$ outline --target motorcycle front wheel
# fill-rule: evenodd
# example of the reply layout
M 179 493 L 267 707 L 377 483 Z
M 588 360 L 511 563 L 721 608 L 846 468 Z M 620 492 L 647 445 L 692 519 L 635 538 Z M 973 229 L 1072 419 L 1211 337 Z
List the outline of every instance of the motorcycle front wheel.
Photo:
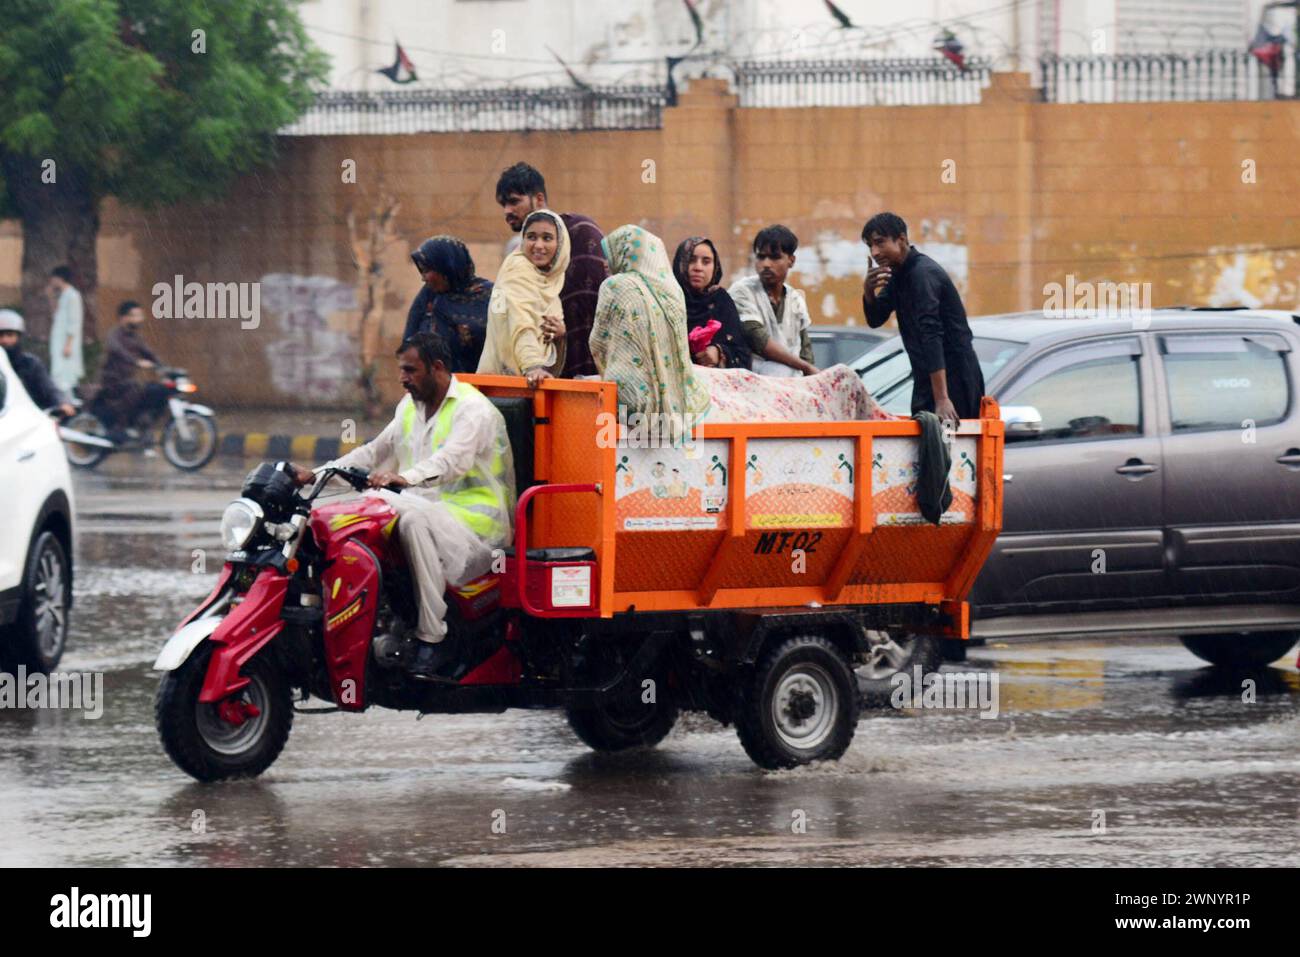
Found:
M 215 421 L 210 417 L 186 410 L 182 415 L 190 437 L 186 439 L 181 433 L 180 427 L 176 419 L 169 420 L 163 430 L 162 447 L 165 458 L 176 468 L 188 471 L 198 470 L 207 464 L 216 453 L 218 445 L 218 435 Z
M 68 439 L 65 443 L 65 454 L 70 464 L 77 468 L 92 469 L 106 457 L 110 450 L 99 446 L 80 444 Z M 101 438 L 107 438 L 107 430 L 96 416 L 83 410 L 64 422 L 65 428 Z
M 222 702 L 204 703 L 199 700 L 213 646 L 206 641 L 181 667 L 164 675 L 155 698 L 155 722 L 165 751 L 179 768 L 201 782 L 259 775 L 276 760 L 288 739 L 293 719 L 291 690 L 283 675 L 266 654 L 255 656 L 240 672 L 251 681 L 243 690 Z

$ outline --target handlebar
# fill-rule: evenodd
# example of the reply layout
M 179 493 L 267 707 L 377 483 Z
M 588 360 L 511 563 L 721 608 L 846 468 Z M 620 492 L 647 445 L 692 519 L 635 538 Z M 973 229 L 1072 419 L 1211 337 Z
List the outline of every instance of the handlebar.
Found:
M 353 466 L 348 467 L 331 467 L 323 469 L 317 474 L 316 482 L 312 483 L 310 493 L 306 496 L 306 500 L 310 505 L 321 492 L 330 479 L 337 476 L 352 486 L 354 490 L 360 492 L 369 488 L 370 470 Z M 396 485 L 387 485 L 384 489 L 399 494 L 403 491 L 403 487 Z

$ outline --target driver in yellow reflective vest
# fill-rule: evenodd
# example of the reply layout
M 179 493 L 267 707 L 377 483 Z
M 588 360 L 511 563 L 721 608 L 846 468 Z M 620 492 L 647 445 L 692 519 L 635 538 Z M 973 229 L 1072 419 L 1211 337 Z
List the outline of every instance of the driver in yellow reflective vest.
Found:
M 449 370 L 452 362 L 446 342 L 433 333 L 419 332 L 403 342 L 397 351 L 400 381 L 407 394 L 396 407 L 394 418 L 376 438 L 324 466 L 370 468 L 370 487 L 401 486 L 404 492 L 375 491 L 398 511 L 398 534 L 417 590 L 419 647 L 408 669 L 416 675 L 433 676 L 456 659 L 456 649 L 447 642 L 445 588 L 472 580 L 490 570 L 493 549 L 502 547 L 510 538 L 515 495 L 514 467 L 504 419 L 494 405 L 473 386 L 457 379 Z M 300 485 L 313 480 L 313 471 L 290 465 Z

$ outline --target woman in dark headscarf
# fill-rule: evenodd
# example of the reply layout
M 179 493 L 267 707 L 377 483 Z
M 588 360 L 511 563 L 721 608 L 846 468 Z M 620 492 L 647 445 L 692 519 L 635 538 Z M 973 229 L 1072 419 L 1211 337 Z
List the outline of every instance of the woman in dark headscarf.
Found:
M 488 309 L 493 283 L 475 275 L 475 264 L 465 244 L 453 236 L 441 235 L 426 240 L 410 257 L 426 283 L 412 302 L 403 336 L 404 340 L 421 331 L 432 331 L 442 336 L 449 345 L 453 360 L 452 373 L 472 373 L 476 371 L 485 341 Z
M 716 247 L 706 237 L 689 237 L 678 246 L 673 263 L 673 273 L 684 294 L 687 312 L 688 346 L 693 362 L 701 366 L 751 369 L 751 353 L 744 336 L 736 307 L 728 292 L 721 286 L 722 270 Z

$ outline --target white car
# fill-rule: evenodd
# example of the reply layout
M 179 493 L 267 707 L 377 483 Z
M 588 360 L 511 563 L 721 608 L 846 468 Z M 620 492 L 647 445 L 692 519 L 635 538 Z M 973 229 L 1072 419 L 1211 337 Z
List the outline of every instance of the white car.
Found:
M 9 670 L 21 664 L 30 672 L 49 673 L 59 662 L 66 643 L 72 599 L 73 497 L 70 471 L 55 422 L 33 403 L 9 362 L 5 351 L 0 349 L 0 669 Z

